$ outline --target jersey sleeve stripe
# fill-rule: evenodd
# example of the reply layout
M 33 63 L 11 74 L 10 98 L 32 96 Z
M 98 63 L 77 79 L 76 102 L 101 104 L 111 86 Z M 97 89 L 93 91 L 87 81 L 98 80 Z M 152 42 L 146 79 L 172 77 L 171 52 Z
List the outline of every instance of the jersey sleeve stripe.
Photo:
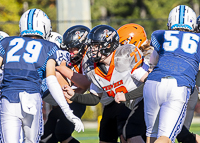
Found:
M 134 51 L 138 53 L 141 59 L 141 57 L 142 57 L 140 52 L 139 52 L 138 48 L 135 48 Z
M 1 42 L 0 44 L 0 55 L 2 58 L 5 53 L 4 47 L 3 49 Z
M 135 52 L 133 51 L 131 54 L 130 52 L 130 56 L 133 57 L 134 55 L 135 61 L 136 63 L 138 60 Z
M 155 36 L 153 34 L 151 37 L 151 44 L 149 45 L 153 46 L 156 51 L 159 51 L 160 45 Z
M 143 62 L 143 57 L 133 68 L 131 72 L 131 74 L 132 74 L 134 70 L 138 68 Z

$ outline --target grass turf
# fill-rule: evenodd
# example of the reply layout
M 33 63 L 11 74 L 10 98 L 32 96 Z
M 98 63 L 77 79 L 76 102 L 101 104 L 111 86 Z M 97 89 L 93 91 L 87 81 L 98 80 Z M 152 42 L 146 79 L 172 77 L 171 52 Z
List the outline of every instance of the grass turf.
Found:
M 73 138 L 74 137 L 82 143 L 98 143 L 99 141 L 98 136 L 98 132 L 96 128 L 94 129 L 85 129 L 85 131 L 80 133 L 76 132 L 76 130 L 73 134 Z M 190 130 L 192 132 L 196 134 L 200 134 L 200 124 L 192 124 Z M 176 143 L 178 143 L 177 140 Z

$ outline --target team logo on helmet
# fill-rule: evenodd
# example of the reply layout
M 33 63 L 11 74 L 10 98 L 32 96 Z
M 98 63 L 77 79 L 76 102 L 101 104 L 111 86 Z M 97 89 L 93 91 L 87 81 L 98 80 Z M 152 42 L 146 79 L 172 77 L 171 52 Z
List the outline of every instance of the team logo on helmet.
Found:
M 101 34 L 101 38 L 104 39 L 108 40 L 106 41 L 112 40 L 112 39 L 116 34 L 116 32 L 114 30 L 113 32 L 108 30 L 109 29 L 105 29 L 103 32 L 103 34 Z
M 79 41 L 81 44 L 83 40 L 84 41 L 86 38 L 88 34 L 88 31 L 85 31 L 82 37 L 81 37 Z
M 81 44 L 83 40 L 84 41 L 86 38 L 88 34 L 88 31 L 83 32 L 77 31 L 75 32 L 76 36 L 75 39 L 79 39 L 79 41 Z
M 62 37 L 58 36 L 54 39 L 60 43 L 62 43 Z
M 110 31 L 107 29 L 105 29 L 101 35 L 101 38 L 104 39 L 108 38 L 109 36 L 110 34 L 111 36 L 112 31 Z
M 82 34 L 83 36 L 83 32 L 81 33 L 80 31 L 76 31 L 75 33 L 77 37 L 77 39 L 81 39 Z

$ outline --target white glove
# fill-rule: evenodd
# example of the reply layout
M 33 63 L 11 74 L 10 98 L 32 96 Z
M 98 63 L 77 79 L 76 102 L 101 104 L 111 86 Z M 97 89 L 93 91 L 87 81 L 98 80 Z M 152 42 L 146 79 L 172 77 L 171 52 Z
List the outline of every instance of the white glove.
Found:
M 84 133 L 84 126 L 82 122 L 78 117 L 73 114 L 74 113 L 70 111 L 70 112 L 65 113 L 64 111 L 64 113 L 68 120 L 72 122 L 75 126 L 75 130 L 78 132 L 79 132 L 83 131 Z

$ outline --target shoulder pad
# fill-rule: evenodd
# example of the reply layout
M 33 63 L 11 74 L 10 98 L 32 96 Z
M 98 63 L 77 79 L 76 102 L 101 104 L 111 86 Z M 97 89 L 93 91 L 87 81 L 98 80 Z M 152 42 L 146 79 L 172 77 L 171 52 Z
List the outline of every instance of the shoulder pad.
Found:
M 142 60 L 143 56 L 143 55 L 142 51 L 135 46 L 131 44 L 125 44 L 127 45 L 119 46 L 116 50 L 114 60 L 115 65 L 115 69 L 119 72 L 123 72 L 129 70 L 131 71 L 140 60 Z

